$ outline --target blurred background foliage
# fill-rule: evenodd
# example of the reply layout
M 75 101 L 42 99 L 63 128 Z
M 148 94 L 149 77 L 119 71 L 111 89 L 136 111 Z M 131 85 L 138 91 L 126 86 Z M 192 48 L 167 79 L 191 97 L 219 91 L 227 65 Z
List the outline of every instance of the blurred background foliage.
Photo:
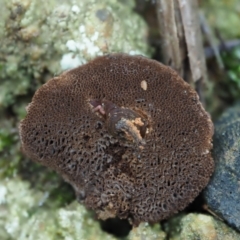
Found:
M 206 14 L 208 22 L 212 29 L 216 29 L 219 30 L 222 36 L 225 40 L 229 39 L 238 38 L 240 35 L 239 21 L 240 19 L 240 1 L 238 0 L 199 0 L 199 4 L 202 9 L 203 9 L 205 14 Z
M 237 100 L 238 99 L 240 98 L 240 47 L 237 47 L 233 49 L 227 52 L 227 51 L 222 53 L 223 63 L 224 61 L 226 72 L 227 70 L 227 76 L 226 87 L 228 87 L 229 94 L 232 98 Z

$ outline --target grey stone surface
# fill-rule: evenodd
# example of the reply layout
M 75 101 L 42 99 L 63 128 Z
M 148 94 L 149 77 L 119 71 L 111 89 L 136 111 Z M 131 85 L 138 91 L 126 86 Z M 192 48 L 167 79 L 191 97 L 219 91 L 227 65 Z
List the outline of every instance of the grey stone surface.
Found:
M 215 171 L 208 186 L 205 191 L 205 198 L 210 209 L 212 210 L 219 216 L 228 222 L 229 225 L 234 227 L 240 230 L 240 104 L 238 103 L 237 105 L 227 110 L 220 118 L 215 124 L 215 132 L 213 142 L 214 147 L 213 150 L 213 154 L 215 162 Z
M 201 214 L 195 214 L 191 213 L 186 215 L 184 214 L 176 216 L 169 220 L 165 225 L 165 230 L 168 236 L 168 240 L 240 240 L 240 234 L 228 226 L 224 223 L 216 219 L 212 216 Z

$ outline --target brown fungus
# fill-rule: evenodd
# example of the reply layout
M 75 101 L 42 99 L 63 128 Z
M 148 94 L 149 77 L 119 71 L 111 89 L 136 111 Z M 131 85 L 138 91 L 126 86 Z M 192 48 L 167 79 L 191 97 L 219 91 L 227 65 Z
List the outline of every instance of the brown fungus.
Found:
M 105 219 L 111 217 L 130 218 L 135 226 L 143 221 L 156 222 L 166 218 L 183 209 L 195 198 L 208 182 L 214 166 L 210 151 L 212 147 L 211 140 L 213 133 L 213 125 L 208 114 L 204 110 L 195 91 L 176 74 L 172 69 L 157 62 L 140 56 L 131 56 L 123 54 L 112 54 L 107 56 L 99 57 L 87 64 L 66 72 L 50 80 L 37 91 L 27 109 L 27 117 L 20 123 L 20 133 L 23 151 L 33 160 L 55 170 L 65 178 L 75 189 L 78 199 L 88 207 L 94 209 L 100 218 Z

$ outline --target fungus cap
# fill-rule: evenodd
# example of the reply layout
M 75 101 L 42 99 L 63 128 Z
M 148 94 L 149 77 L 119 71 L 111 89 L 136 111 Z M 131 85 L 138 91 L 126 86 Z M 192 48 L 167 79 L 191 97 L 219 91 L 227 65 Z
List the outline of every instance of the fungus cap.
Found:
M 199 100 L 197 93 L 170 68 L 159 63 L 141 56 L 131 56 L 123 54 L 113 54 L 99 57 L 87 64 L 63 73 L 59 77 L 55 77 L 42 86 L 35 94 L 27 110 L 27 115 L 20 125 L 20 133 L 23 152 L 33 160 L 53 169 L 63 176 L 75 189 L 78 199 L 88 207 L 94 209 L 100 218 L 105 219 L 110 217 L 131 218 L 134 225 L 138 225 L 141 221 L 155 222 L 164 219 L 185 208 L 199 193 L 206 186 L 213 171 L 214 165 L 210 152 L 212 145 L 213 125 L 209 116 L 203 108 Z

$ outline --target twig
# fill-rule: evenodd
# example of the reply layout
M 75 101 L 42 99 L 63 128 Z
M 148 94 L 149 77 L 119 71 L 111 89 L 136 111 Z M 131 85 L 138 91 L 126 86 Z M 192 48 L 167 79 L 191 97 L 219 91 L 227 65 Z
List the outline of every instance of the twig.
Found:
M 240 46 L 240 39 L 232 39 L 234 40 L 229 40 L 222 43 L 218 45 L 217 46 L 219 52 L 225 51 L 229 51 L 236 47 Z M 210 46 L 206 47 L 205 46 L 205 50 L 204 48 L 206 58 L 210 58 L 214 56 L 215 56 L 213 48 Z
M 213 32 L 212 32 L 210 27 L 207 21 L 206 20 L 204 15 L 202 11 L 200 11 L 200 15 L 199 13 L 201 25 L 203 33 L 205 34 L 212 49 L 215 56 L 217 60 L 218 65 L 220 69 L 224 69 L 224 64 L 221 57 L 219 49 L 217 46 Z
M 218 50 L 220 53 L 224 51 L 228 52 L 229 51 L 236 47 L 240 46 L 240 39 L 231 39 L 233 40 L 228 40 L 221 43 L 216 46 L 218 49 Z M 214 56 L 215 56 L 214 50 L 213 50 L 212 46 L 206 46 L 205 48 L 204 46 L 204 50 L 205 56 L 206 58 L 210 58 Z M 154 45 L 158 47 L 161 46 L 161 40 L 157 39 L 151 39 L 150 42 L 151 45 Z
M 178 28 L 176 24 L 175 17 L 175 12 L 174 1 L 172 0 L 167 1 L 165 0 L 157 0 L 156 3 L 157 7 L 157 11 L 158 21 L 160 29 L 162 44 L 163 60 L 165 64 L 170 66 L 174 69 L 182 76 L 181 56 L 180 52 L 178 34 L 177 32 Z
M 199 95 L 201 101 L 204 106 L 204 101 L 202 91 L 203 84 L 207 81 L 207 71 L 205 58 L 203 45 L 201 32 L 200 27 L 199 14 L 198 9 L 197 0 L 178 0 L 180 10 L 184 29 L 186 42 L 187 46 L 190 68 L 193 80 L 195 84 L 195 88 Z
M 207 80 L 207 76 L 206 65 L 203 46 L 202 42 L 202 38 L 200 29 L 200 25 L 198 15 L 198 10 L 197 1 L 195 0 L 178 0 L 180 8 L 183 23 L 188 52 L 189 61 L 193 79 L 194 82 L 199 81 L 203 81 Z

